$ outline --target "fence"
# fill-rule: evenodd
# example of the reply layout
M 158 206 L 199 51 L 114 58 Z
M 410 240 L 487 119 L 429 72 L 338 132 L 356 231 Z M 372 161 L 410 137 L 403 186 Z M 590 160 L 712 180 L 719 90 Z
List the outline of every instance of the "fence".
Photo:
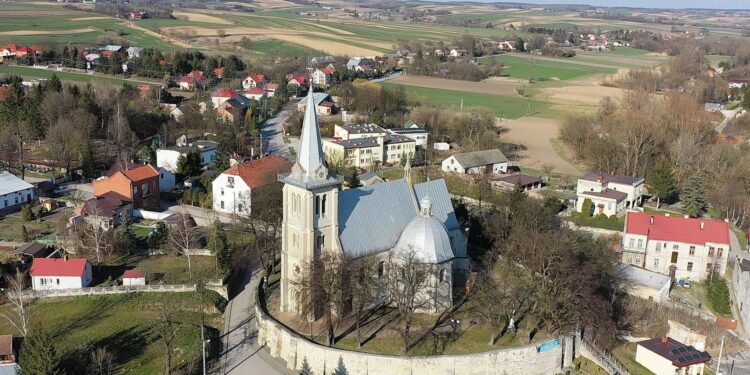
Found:
M 177 284 L 179 285 L 150 285 L 128 286 L 95 287 L 64 289 L 36 290 L 22 291 L 22 297 L 26 299 L 33 298 L 45 298 L 66 297 L 88 295 L 105 295 L 150 292 L 162 293 L 169 292 L 189 292 L 196 291 L 196 285 Z
M 167 217 L 172 215 L 174 213 L 168 212 L 160 212 L 150 211 L 139 209 L 133 209 L 131 214 L 135 217 L 153 220 L 163 220 Z

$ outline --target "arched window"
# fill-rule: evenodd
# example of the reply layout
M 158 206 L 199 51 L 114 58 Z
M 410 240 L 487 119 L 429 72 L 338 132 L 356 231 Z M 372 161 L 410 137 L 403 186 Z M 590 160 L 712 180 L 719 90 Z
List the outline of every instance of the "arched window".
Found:
M 445 281 L 445 269 L 440 269 L 439 274 L 439 282 L 441 282 L 441 283 Z
M 377 274 L 378 278 L 380 278 L 384 276 L 384 261 L 380 261 L 378 264 L 377 269 Z
M 327 194 L 323 194 L 322 201 L 322 209 L 321 207 L 322 216 L 325 217 L 326 213 L 326 206 L 327 198 Z
M 316 215 L 320 215 L 320 196 L 317 196 L 316 194 L 315 201 L 315 213 Z

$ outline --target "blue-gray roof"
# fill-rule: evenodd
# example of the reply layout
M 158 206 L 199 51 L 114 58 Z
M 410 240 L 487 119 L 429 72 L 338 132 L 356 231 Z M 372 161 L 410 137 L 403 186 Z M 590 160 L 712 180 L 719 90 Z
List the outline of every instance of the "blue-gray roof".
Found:
M 13 364 L 4 364 L 0 365 L 0 375 L 15 375 L 19 373 L 19 368 L 17 364 L 15 363 L 11 363 Z
M 318 106 L 329 97 L 329 94 L 322 92 L 318 92 L 320 93 L 314 93 L 313 96 L 313 100 L 315 104 L 315 106 Z M 307 96 L 301 98 L 300 103 L 308 101 L 307 100 Z
M 449 231 L 459 227 L 444 180 L 437 180 L 415 185 L 412 190 L 406 180 L 400 179 L 383 183 L 343 191 L 339 193 L 339 237 L 342 248 L 347 257 L 357 258 L 390 250 L 396 245 L 403 230 L 418 215 L 418 200 L 428 195 L 432 202 L 432 213 Z
M 33 188 L 33 185 L 10 173 L 6 171 L 2 171 L 4 172 L 0 172 L 0 196 L 25 190 Z

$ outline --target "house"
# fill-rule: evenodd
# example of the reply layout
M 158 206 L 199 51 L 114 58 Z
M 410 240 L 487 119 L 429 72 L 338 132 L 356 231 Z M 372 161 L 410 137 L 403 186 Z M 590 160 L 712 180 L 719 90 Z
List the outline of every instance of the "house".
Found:
M 203 87 L 204 85 L 205 76 L 203 71 L 194 70 L 180 78 L 178 84 L 181 89 L 186 90 L 193 90 L 197 87 Z
M 150 15 L 146 12 L 142 11 L 139 11 L 135 12 L 131 12 L 129 16 L 130 19 L 137 20 L 146 19 L 150 18 Z
M 247 105 L 237 97 L 233 97 L 228 100 L 223 102 L 217 109 L 217 117 L 226 121 L 234 123 L 240 123 L 243 121 L 248 109 Z
M 287 87 L 291 93 L 292 92 L 299 93 L 304 91 L 306 89 L 307 79 L 305 76 L 295 76 L 291 78 L 287 83 Z
M 213 209 L 218 212 L 234 214 L 241 216 L 249 216 L 251 211 L 251 199 L 254 190 L 271 183 L 275 183 L 279 173 L 289 172 L 290 164 L 286 159 L 273 155 L 234 165 L 218 176 L 212 183 Z
M 336 108 L 334 103 L 330 96 L 326 93 L 313 93 L 313 102 L 316 107 L 316 113 L 319 115 L 328 115 L 333 114 Z M 299 111 L 304 111 L 306 107 L 308 101 L 306 97 L 303 97 L 296 106 Z
M 341 160 L 345 166 L 353 166 L 359 168 L 366 168 L 371 166 L 377 162 L 382 163 L 400 163 L 403 157 L 413 157 L 416 150 L 416 144 L 414 140 L 406 137 L 386 133 L 386 134 L 373 137 L 354 137 L 349 139 L 335 140 L 323 140 L 323 147 L 324 153 L 329 160 Z
M 14 44 L 9 44 L 0 47 L 0 57 L 12 57 L 16 56 L 16 52 L 21 46 Z
M 141 286 L 146 285 L 146 279 L 145 274 L 142 270 L 133 269 L 131 270 L 126 270 L 123 274 L 122 278 L 123 286 Z
M 159 173 L 157 169 L 150 165 L 135 165 L 115 171 L 110 174 L 93 181 L 93 187 L 95 198 L 103 197 L 109 193 L 115 194 L 121 200 L 125 202 L 131 202 L 134 209 L 155 210 L 159 210 Z
M 644 181 L 644 178 L 608 174 L 608 173 L 594 171 L 589 173 L 578 179 L 577 186 L 577 198 L 576 207 L 578 212 L 582 212 L 584 202 L 588 199 L 592 201 L 591 215 L 599 215 L 601 214 L 609 216 L 623 213 L 627 209 L 641 205 Z
M 247 98 L 258 101 L 267 96 L 268 92 L 262 88 L 258 87 L 252 87 L 245 90 L 244 89 L 243 95 Z
M 506 173 L 508 166 L 508 160 L 502 152 L 498 149 L 486 150 L 466 153 L 455 154 L 442 161 L 442 168 L 443 172 L 453 172 L 462 174 L 501 173 Z
M 131 46 L 126 49 L 126 53 L 128 54 L 128 58 L 130 59 L 139 58 L 144 48 Z
M 31 242 L 18 247 L 16 250 L 21 257 L 33 260 L 33 259 L 38 258 L 44 258 L 48 256 L 53 252 L 53 248 L 45 244 L 40 243 L 36 242 Z
M 711 357 L 706 351 L 699 351 L 691 345 L 685 345 L 665 335 L 664 337 L 651 339 L 637 343 L 635 361 L 656 375 L 703 375 L 705 364 L 711 361 Z
M 158 170 L 159 172 L 159 188 L 160 192 L 167 192 L 173 190 L 175 186 L 176 182 L 176 176 L 170 171 L 160 166 Z
M 13 349 L 13 335 L 0 335 L 0 365 L 3 365 L 16 362 L 16 357 L 15 353 Z
M 468 51 L 464 49 L 455 48 L 451 48 L 449 54 L 452 57 L 462 57 L 468 55 Z
M 185 142 L 178 142 L 178 144 L 174 146 L 158 149 L 156 152 L 157 162 L 157 166 L 174 173 L 177 169 L 177 162 L 180 156 L 186 156 L 188 152 L 195 150 L 199 152 L 201 161 L 201 166 L 204 168 L 212 164 L 218 149 L 218 142 L 199 140 L 191 143 Z
M 255 88 L 261 88 L 265 85 L 266 81 L 265 75 L 257 73 L 252 73 L 244 79 L 242 85 L 244 89 Z
M 132 213 L 133 204 L 120 198 L 118 193 L 110 192 L 103 195 L 88 200 L 74 211 L 77 216 L 90 225 L 96 225 L 106 231 L 110 229 L 117 228 L 121 223 L 125 222 L 131 217 Z
M 106 45 L 103 49 L 102 47 L 102 51 L 106 51 L 115 53 L 122 52 L 124 49 L 124 47 L 117 45 Z
M 361 57 L 353 57 L 349 59 L 345 65 L 347 70 L 352 70 L 350 71 L 356 70 L 357 67 L 361 65 L 370 66 L 373 64 L 373 60 L 371 58 Z
M 223 73 L 223 67 L 216 67 L 218 68 L 214 68 L 212 72 L 213 72 L 214 76 L 220 79 L 222 79 Z
M 336 124 L 334 128 L 334 139 L 339 140 L 349 140 L 361 138 L 368 138 L 381 136 L 385 136 L 387 133 L 386 129 L 374 124 L 354 124 L 340 125 Z
M 224 88 L 220 88 L 213 92 L 212 97 L 212 103 L 215 110 L 222 104 L 233 97 L 237 96 L 237 92 L 227 87 L 222 87 Z
M 268 97 L 274 97 L 275 94 L 279 87 L 279 84 L 277 83 L 267 83 L 264 87 L 265 90 Z
M 525 191 L 532 191 L 541 188 L 543 185 L 541 178 L 521 173 L 515 173 L 494 179 L 490 182 L 492 186 L 495 186 L 505 190 L 512 190 L 519 186 Z
M 88 287 L 92 281 L 92 269 L 91 265 L 87 259 L 70 259 L 66 257 L 62 258 L 38 258 L 33 261 L 30 273 L 32 280 L 32 289 L 37 290 L 74 289 Z
M 700 281 L 705 279 L 713 274 L 724 275 L 730 250 L 730 237 L 729 224 L 724 221 L 699 218 L 687 218 L 679 216 L 659 216 L 640 212 L 628 211 L 625 220 L 625 225 L 620 249 L 622 262 L 667 275 L 676 280 L 682 279 Z
M 731 283 L 734 299 L 736 302 L 736 307 L 739 312 L 739 317 L 741 321 L 741 325 L 747 335 L 750 330 L 750 288 L 746 287 L 750 284 L 750 260 L 735 257 Z
M 500 41 L 498 44 L 498 48 L 502 50 L 509 51 L 513 51 L 515 50 L 514 45 L 516 43 L 509 41 Z
M 619 275 L 622 281 L 621 286 L 623 291 L 630 295 L 644 299 L 651 300 L 658 302 L 668 299 L 672 283 L 672 279 L 668 276 L 639 267 L 627 264 L 619 264 Z
M 178 122 L 180 122 L 184 113 L 183 112 L 178 105 L 174 104 L 166 103 L 160 103 L 159 106 L 161 107 L 168 113 L 171 118 Z
M 404 136 L 415 140 L 417 146 L 426 147 L 428 143 L 429 136 L 429 132 L 425 129 L 420 127 L 416 124 L 410 121 L 406 121 L 403 128 L 394 128 L 388 129 L 388 133 Z
M 728 81 L 728 86 L 730 89 L 735 88 L 742 88 L 746 86 L 750 85 L 750 80 L 740 79 L 733 79 Z
M 333 75 L 334 77 L 335 70 L 331 68 L 325 68 L 321 69 L 317 69 L 313 72 L 311 80 L 313 84 L 319 87 L 327 87 L 333 80 Z
M 32 204 L 37 200 L 36 191 L 33 185 L 6 171 L 0 172 L 0 216 L 20 210 L 23 205 Z

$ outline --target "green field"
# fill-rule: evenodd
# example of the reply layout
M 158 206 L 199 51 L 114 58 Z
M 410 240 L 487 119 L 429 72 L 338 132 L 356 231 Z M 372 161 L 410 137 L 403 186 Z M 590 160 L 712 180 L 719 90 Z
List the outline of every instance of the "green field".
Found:
M 268 40 L 263 40 L 251 42 L 250 47 L 252 51 L 274 56 L 289 56 L 294 57 L 315 56 L 323 54 L 322 52 L 303 46 L 283 41 L 272 39 L 266 39 Z
M 101 75 L 102 74 L 92 75 L 83 73 L 67 72 L 58 72 L 50 70 L 45 70 L 13 65 L 0 64 L 0 74 L 11 74 L 20 75 L 24 77 L 43 78 L 50 78 L 55 73 L 61 80 L 66 81 L 87 83 L 88 82 L 97 81 L 119 86 L 121 86 L 126 82 L 130 82 L 134 84 L 147 83 L 157 85 L 161 83 L 156 82 L 132 80 L 117 78 L 113 76 Z
M 716 66 L 718 63 L 723 62 L 727 62 L 731 60 L 732 56 L 720 55 L 705 55 L 705 60 L 713 66 Z
M 112 357 L 113 374 L 146 375 L 164 373 L 165 361 L 165 351 L 163 342 L 159 340 L 154 329 L 160 319 L 160 310 L 165 306 L 178 310 L 177 319 L 181 326 L 177 334 L 174 364 L 182 367 L 200 359 L 200 318 L 198 297 L 195 293 L 144 293 L 138 294 L 52 299 L 36 302 L 32 307 L 31 326 L 40 328 L 50 333 L 68 373 L 84 373 L 83 368 L 96 348 L 105 347 Z M 214 309 L 205 317 L 211 337 L 217 337 L 222 323 L 221 315 Z M 0 324 L 0 333 L 20 336 L 4 319 Z
M 495 58 L 504 65 L 502 72 L 512 78 L 527 79 L 531 77 L 536 80 L 568 80 L 591 74 L 613 74 L 617 70 L 613 68 L 595 67 L 578 64 L 561 59 L 558 61 L 553 61 L 536 59 L 532 56 L 498 55 L 481 59 Z
M 448 108 L 459 109 L 462 101 L 465 108 L 478 107 L 483 107 L 489 110 L 497 117 L 508 118 L 513 119 L 522 117 L 526 115 L 530 105 L 531 114 L 537 114 L 544 111 L 547 107 L 546 103 L 534 100 L 529 100 L 524 98 L 494 95 L 461 91 L 427 88 L 389 83 L 381 83 L 385 87 L 403 86 L 409 95 L 419 100 L 424 100 L 436 105 Z

